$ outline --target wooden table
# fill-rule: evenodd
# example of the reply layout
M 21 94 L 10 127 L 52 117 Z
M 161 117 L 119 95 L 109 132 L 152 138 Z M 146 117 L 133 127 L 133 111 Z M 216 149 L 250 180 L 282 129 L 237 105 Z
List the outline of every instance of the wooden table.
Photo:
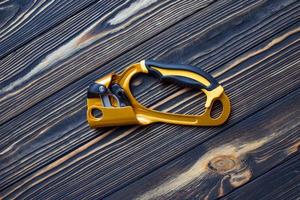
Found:
M 99 0 L 73 1 L 69 0 L 37 1 L 18 1 L 8 0 L 0 3 L 0 174 L 0 199 L 204 199 L 300 199 L 300 113 L 300 0 L 167 0 L 163 1 L 151 0 Z M 217 79 L 224 87 L 232 102 L 232 113 L 228 123 L 218 127 L 193 127 L 164 124 L 155 124 L 147 126 L 138 126 L 90 129 L 86 121 L 86 89 L 91 82 L 110 72 L 121 72 L 126 66 L 143 59 L 153 59 L 166 62 L 188 64 L 204 69 Z M 175 113 L 200 113 L 204 96 L 192 90 L 165 83 L 159 83 L 152 77 L 140 76 L 133 83 L 133 91 L 140 102 L 149 107 Z

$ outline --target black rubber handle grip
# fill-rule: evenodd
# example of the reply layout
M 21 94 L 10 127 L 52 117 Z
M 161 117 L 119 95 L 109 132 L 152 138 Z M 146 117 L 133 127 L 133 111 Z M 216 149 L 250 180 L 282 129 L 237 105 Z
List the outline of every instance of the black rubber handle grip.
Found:
M 170 81 L 189 87 L 194 87 L 202 89 L 202 88 L 207 90 L 210 91 L 216 88 L 219 84 L 211 75 L 199 68 L 193 67 L 194 66 L 175 64 L 168 64 L 150 60 L 145 60 L 145 65 L 148 70 L 149 74 L 151 74 L 161 79 L 162 80 L 166 80 Z M 163 75 L 159 70 L 159 69 L 172 70 L 177 70 L 191 72 L 196 74 L 202 77 L 208 81 L 210 85 L 206 85 L 196 80 L 186 76 L 178 74 L 174 75 L 170 74 L 166 75 Z

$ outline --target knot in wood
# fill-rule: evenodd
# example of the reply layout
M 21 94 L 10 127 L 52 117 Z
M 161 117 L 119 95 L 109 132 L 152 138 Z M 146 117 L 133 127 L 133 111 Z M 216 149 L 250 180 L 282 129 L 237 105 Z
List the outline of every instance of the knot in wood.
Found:
M 220 156 L 216 157 L 209 161 L 208 166 L 208 168 L 215 172 L 223 174 L 232 171 L 237 168 L 238 162 L 234 157 L 228 156 L 222 155 L 224 156 Z

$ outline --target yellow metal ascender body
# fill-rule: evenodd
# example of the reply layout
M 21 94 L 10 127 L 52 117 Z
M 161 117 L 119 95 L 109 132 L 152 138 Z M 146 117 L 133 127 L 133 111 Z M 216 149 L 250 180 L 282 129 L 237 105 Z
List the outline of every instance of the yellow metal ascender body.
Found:
M 214 78 L 204 71 L 195 67 L 186 65 L 168 64 L 149 60 L 145 60 L 131 65 L 120 74 L 111 73 L 97 80 L 88 87 L 87 110 L 87 119 L 90 126 L 94 128 L 110 126 L 133 125 L 145 125 L 158 122 L 168 123 L 181 125 L 204 126 L 215 126 L 223 124 L 228 118 L 231 110 L 229 99 L 225 93 L 223 88 Z M 153 75 L 161 79 L 175 82 L 188 87 L 200 88 L 206 95 L 205 112 L 200 115 L 190 115 L 167 113 L 150 109 L 140 104 L 133 95 L 130 90 L 130 81 L 132 77 L 139 73 L 143 73 Z M 218 99 L 222 105 L 222 111 L 218 118 L 211 118 L 212 105 Z

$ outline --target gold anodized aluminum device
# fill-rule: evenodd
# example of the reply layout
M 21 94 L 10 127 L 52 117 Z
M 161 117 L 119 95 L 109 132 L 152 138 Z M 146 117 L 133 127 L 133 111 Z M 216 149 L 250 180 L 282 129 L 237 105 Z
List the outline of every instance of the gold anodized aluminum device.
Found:
M 225 93 L 223 87 L 209 74 L 199 68 L 187 65 L 169 64 L 148 60 L 150 61 L 143 61 L 131 65 L 120 74 L 111 73 L 97 80 L 89 86 L 87 97 L 87 119 L 90 126 L 94 128 L 110 126 L 135 125 L 144 125 L 159 122 L 183 125 L 202 126 L 215 126 L 223 124 L 229 117 L 231 108 L 229 99 Z M 140 104 L 133 95 L 130 90 L 130 81 L 132 77 L 139 73 L 143 73 L 153 75 L 159 79 L 171 81 L 189 87 L 197 88 L 205 93 L 206 97 L 205 110 L 203 114 L 199 115 L 188 115 L 167 113 L 150 109 Z M 222 111 L 218 118 L 211 117 L 212 105 L 218 99 L 222 105 Z

